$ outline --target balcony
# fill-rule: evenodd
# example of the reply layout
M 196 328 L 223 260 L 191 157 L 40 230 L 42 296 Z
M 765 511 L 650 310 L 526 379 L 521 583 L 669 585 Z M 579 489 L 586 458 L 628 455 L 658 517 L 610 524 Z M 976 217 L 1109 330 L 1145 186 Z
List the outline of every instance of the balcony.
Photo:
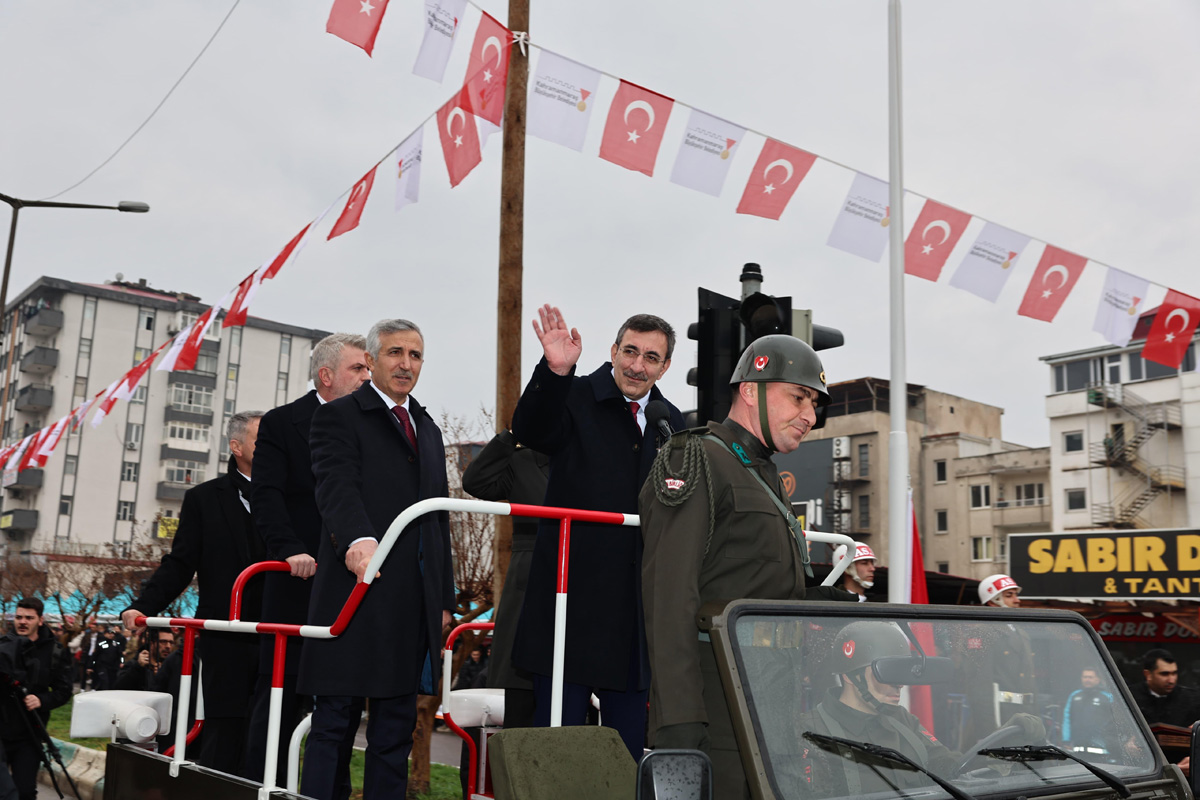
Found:
M 59 350 L 51 348 L 37 346 L 32 349 L 21 358 L 19 368 L 21 372 L 40 375 L 47 374 L 57 368 L 59 360 Z
M 161 500 L 169 500 L 178 501 L 183 499 L 184 495 L 189 489 L 193 488 L 194 484 L 182 484 L 171 482 L 162 481 L 157 484 L 156 499 Z
M 38 521 L 38 511 L 30 509 L 13 509 L 0 514 L 0 530 L 10 534 L 14 534 L 34 531 L 37 527 Z
M 49 410 L 53 402 L 53 390 L 51 386 L 44 384 L 29 384 L 18 391 L 15 403 L 15 409 L 22 412 L 41 413 Z
M 28 468 L 19 472 L 12 471 L 6 472 L 3 482 L 3 489 L 16 491 L 28 489 L 39 489 L 43 486 L 44 476 L 44 470 L 40 468 Z
M 24 322 L 24 329 L 27 335 L 42 337 L 52 335 L 63 329 L 64 317 L 62 310 L 46 308 L 41 308 Z

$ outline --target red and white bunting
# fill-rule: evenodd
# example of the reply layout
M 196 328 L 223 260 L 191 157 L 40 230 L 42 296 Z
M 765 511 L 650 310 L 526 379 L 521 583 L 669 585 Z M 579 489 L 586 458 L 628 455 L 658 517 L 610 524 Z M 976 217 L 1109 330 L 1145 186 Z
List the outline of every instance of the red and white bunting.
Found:
M 420 175 L 423 152 L 423 126 L 407 138 L 396 150 L 395 172 L 396 178 L 395 208 L 398 212 L 403 206 L 419 202 Z
M 815 155 L 768 138 L 750 175 L 737 209 L 737 213 L 759 216 L 767 219 L 778 220 L 800 184 L 804 179 L 816 159 Z
M 38 465 L 36 459 L 42 443 L 46 439 L 50 432 L 51 428 L 42 428 L 33 434 L 31 439 L 24 451 L 21 459 L 18 464 L 17 468 L 18 472 Z
M 1157 312 L 1142 351 L 1144 358 L 1172 368 L 1180 368 L 1200 319 L 1200 300 L 1171 288 L 1167 294 Z
M 26 451 L 33 439 L 39 435 L 40 431 L 29 434 L 19 441 L 9 454 L 4 463 L 3 471 L 17 469 Z
M 274 278 L 279 271 L 293 254 L 297 257 L 307 240 L 306 234 L 314 227 L 318 225 L 332 207 L 331 204 L 317 219 L 307 225 L 289 241 L 289 242 L 263 271 L 259 283 Z M 250 301 L 253 297 L 253 290 L 249 297 L 244 301 L 244 305 L 248 306 Z
M 1086 267 L 1087 259 L 1054 246 L 1047 244 L 1017 312 L 1021 315 L 1051 323 Z
M 49 433 L 43 440 L 39 448 L 36 459 L 38 467 L 44 467 L 49 458 L 57 447 L 75 415 L 74 410 L 72 412 L 56 421 L 51 428 Z
M 336 237 L 355 229 L 359 223 L 368 198 L 372 188 L 377 164 L 353 186 L 345 206 L 326 239 L 331 240 Z
M 905 273 L 936 282 L 949 256 L 961 237 L 971 219 L 971 215 L 930 199 L 926 201 L 905 243 Z
M 481 150 L 478 132 L 474 117 L 470 112 L 466 85 L 453 98 L 439 109 L 436 115 L 437 127 L 451 186 L 456 187 L 481 161 Z
M 852 184 L 831 230 L 827 245 L 875 262 L 880 261 L 888 242 L 888 228 L 890 224 L 889 187 L 887 183 L 861 173 L 856 173 Z
M 1014 270 L 1014 264 L 1030 241 L 1030 237 L 995 224 L 988 221 L 950 279 L 950 284 L 994 303 Z
M 720 196 L 732 160 L 746 134 L 746 129 L 693 108 L 671 173 L 672 182 L 716 197 Z
M 1147 280 L 1110 267 L 1107 274 L 1106 281 L 1099 300 L 1093 330 L 1101 334 L 1112 344 L 1123 347 L 1128 344 L 1131 339 L 1141 311 L 1141 305 L 1148 293 L 1149 284 Z
M 93 405 L 96 409 L 91 421 L 92 428 L 97 428 L 102 422 L 116 402 L 115 394 L 127 376 L 123 375 L 111 383 L 108 387 L 96 395 L 93 401 Z
M 497 126 L 501 124 L 505 100 L 505 93 L 512 40 L 512 34 L 506 27 L 484 12 L 477 28 L 469 58 L 464 84 L 468 89 L 470 107 L 466 110 L 473 111 L 476 116 Z
M 254 291 L 261 280 L 261 268 L 248 275 L 239 283 L 229 309 L 224 318 L 222 328 L 245 325 L 248 314 L 249 302 Z
M 466 10 L 467 0 L 425 0 L 424 16 L 425 26 L 424 34 L 413 70 L 414 74 L 442 83 L 446 66 L 451 55 L 457 32 Z
M 652 177 L 658 152 L 674 103 L 673 99 L 622 80 L 608 113 L 599 152 L 600 158 Z
M 539 56 L 537 69 L 527 101 L 527 134 L 579 151 L 583 148 L 601 76 L 599 71 L 553 53 L 542 50 Z
M 334 0 L 327 23 L 327 32 L 361 48 L 370 56 L 372 52 L 382 19 L 389 0 Z

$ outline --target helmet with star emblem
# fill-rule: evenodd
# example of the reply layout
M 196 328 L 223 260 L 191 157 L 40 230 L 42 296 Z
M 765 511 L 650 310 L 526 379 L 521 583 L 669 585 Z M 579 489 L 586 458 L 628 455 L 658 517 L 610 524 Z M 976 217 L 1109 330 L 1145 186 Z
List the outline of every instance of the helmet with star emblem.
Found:
M 731 385 L 745 382 L 760 383 L 780 382 L 808 387 L 817 392 L 818 398 L 817 404 L 823 406 L 830 402 L 822 362 L 812 347 L 799 338 L 785 334 L 775 334 L 761 337 L 750 344 L 743 353 L 730 379 Z
M 852 674 L 871 665 L 876 659 L 909 655 L 910 649 L 908 640 L 898 626 L 891 622 L 873 621 L 857 621 L 846 626 L 839 634 L 836 645 L 831 657 L 835 673 L 844 674 Z

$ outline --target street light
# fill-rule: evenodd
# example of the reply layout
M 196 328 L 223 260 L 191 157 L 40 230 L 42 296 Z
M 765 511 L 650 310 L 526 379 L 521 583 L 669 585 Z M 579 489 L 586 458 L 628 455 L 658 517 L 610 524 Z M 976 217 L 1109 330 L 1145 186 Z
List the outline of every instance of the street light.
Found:
M 19 210 L 26 207 L 100 209 L 134 213 L 146 213 L 151 209 L 147 203 L 136 201 L 122 201 L 114 206 L 34 200 L 23 200 L 0 193 L 0 200 L 12 206 L 12 215 L 3 276 L 0 280 L 0 314 L 4 314 L 7 300 L 7 292 Z

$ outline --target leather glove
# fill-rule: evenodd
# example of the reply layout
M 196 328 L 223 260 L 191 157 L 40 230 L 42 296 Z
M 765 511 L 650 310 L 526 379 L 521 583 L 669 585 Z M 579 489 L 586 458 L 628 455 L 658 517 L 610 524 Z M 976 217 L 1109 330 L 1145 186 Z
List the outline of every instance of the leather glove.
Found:
M 1021 728 L 1026 739 L 1036 742 L 1044 739 L 1046 735 L 1046 731 L 1043 721 L 1038 717 L 1034 715 L 1026 713 L 1016 713 L 1011 716 L 1005 725 L 1015 725 Z
M 666 726 L 658 730 L 654 738 L 654 749 L 680 749 L 701 750 L 707 748 L 709 741 L 706 724 L 698 722 L 692 722 Z

